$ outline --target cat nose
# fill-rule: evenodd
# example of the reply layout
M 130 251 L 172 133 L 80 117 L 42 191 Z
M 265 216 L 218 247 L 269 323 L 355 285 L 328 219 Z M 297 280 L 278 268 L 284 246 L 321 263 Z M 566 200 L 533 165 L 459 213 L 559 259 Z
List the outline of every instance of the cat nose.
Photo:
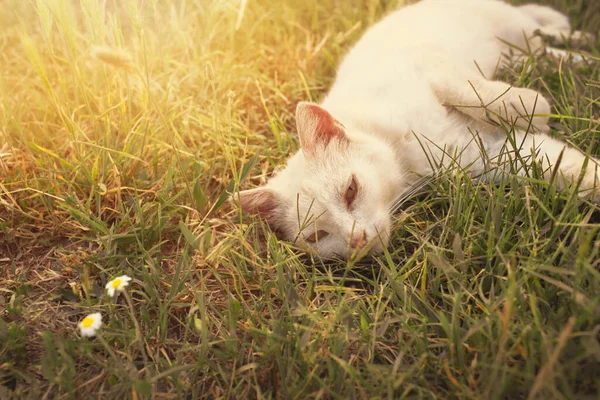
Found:
M 362 248 L 368 243 L 367 238 L 366 230 L 364 230 L 360 233 L 355 233 L 351 239 L 350 244 L 352 248 L 356 249 L 360 249 Z

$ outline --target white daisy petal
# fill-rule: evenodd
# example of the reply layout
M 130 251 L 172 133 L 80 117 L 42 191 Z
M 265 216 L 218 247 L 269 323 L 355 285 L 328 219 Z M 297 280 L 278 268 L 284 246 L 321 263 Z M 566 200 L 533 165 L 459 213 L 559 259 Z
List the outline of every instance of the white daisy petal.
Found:
M 109 296 L 113 296 L 119 292 L 123 292 L 126 286 L 128 286 L 132 278 L 126 275 L 121 276 L 117 277 L 107 283 L 105 287 Z
M 92 337 L 96 336 L 97 331 L 102 325 L 102 317 L 101 313 L 93 313 L 88 315 L 82 320 L 78 324 L 79 329 L 82 336 L 87 337 Z

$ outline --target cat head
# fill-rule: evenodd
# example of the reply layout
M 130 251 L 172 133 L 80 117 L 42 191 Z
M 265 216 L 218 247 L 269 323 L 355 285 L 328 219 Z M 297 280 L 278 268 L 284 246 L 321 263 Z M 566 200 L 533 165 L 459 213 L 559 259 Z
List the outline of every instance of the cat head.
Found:
M 357 250 L 367 247 L 372 251 L 380 251 L 388 244 L 391 227 L 390 205 L 402 190 L 403 182 L 401 171 L 394 151 L 390 145 L 372 135 L 368 135 L 358 130 L 348 130 L 328 112 L 316 104 L 302 102 L 297 106 L 296 120 L 301 150 L 289 160 L 287 166 L 262 187 L 239 192 L 238 200 L 243 212 L 263 216 L 280 238 L 310 247 L 323 257 L 348 257 Z

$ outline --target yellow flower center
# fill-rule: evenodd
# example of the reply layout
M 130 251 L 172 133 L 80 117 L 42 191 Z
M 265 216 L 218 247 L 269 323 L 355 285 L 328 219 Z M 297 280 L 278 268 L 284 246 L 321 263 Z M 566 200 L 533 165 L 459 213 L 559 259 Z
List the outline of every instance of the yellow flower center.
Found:
M 122 280 L 120 279 L 115 279 L 114 281 L 113 279 L 112 286 L 114 289 L 118 289 L 120 286 L 122 282 Z
M 84 328 L 88 328 L 91 327 L 94 322 L 94 318 L 90 316 L 88 316 L 83 319 L 82 324 Z

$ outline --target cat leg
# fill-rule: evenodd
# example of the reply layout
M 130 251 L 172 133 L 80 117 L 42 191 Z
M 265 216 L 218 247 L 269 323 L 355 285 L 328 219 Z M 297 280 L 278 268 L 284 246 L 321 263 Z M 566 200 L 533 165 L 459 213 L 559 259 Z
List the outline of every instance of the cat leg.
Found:
M 545 134 L 532 134 L 517 130 L 514 135 L 516 147 L 504 138 L 493 144 L 488 150 L 492 154 L 512 153 L 512 159 L 518 154 L 518 158 L 530 162 L 532 157 L 542 166 L 544 180 L 553 180 L 561 190 L 568 186 L 581 181 L 579 187 L 579 195 L 584 196 L 592 194 L 592 200 L 600 204 L 600 161 L 592 157 L 588 157 L 578 150 L 561 141 L 552 138 Z M 525 175 L 525 168 L 519 168 L 518 175 Z
M 595 36 L 589 33 L 578 31 L 571 31 L 571 26 L 567 16 L 549 7 L 535 4 L 528 4 L 517 7 L 523 12 L 535 20 L 540 26 L 534 33 L 550 39 L 555 44 L 564 44 L 567 40 L 572 43 L 583 46 L 591 44 L 595 40 Z
M 517 7 L 523 12 L 536 21 L 541 27 L 554 27 L 556 30 L 570 32 L 571 28 L 569 20 L 567 16 L 557 11 L 550 7 L 536 4 L 526 4 Z
M 564 50 L 551 47 L 546 47 L 546 54 L 550 55 L 559 59 L 565 59 L 570 61 L 574 64 L 581 64 L 585 59 L 583 55 L 571 52 Z
M 514 87 L 504 82 L 488 80 L 482 77 L 477 77 L 473 79 L 454 79 L 446 76 L 447 79 L 432 83 L 435 93 L 444 106 L 452 108 L 476 120 L 485 122 L 492 125 L 505 124 L 528 130 L 531 125 L 535 131 L 547 131 L 548 115 L 551 109 L 548 102 L 540 93 L 531 89 Z

